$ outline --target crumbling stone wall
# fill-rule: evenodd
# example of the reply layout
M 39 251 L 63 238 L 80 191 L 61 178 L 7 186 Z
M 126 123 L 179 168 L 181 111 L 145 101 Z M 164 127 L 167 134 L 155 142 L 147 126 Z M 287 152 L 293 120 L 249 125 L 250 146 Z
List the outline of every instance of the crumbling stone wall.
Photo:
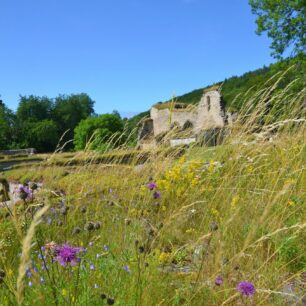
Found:
M 145 122 L 140 133 L 139 139 L 145 139 L 145 134 L 149 133 L 155 137 L 155 138 L 168 132 L 174 127 L 183 130 L 187 124 L 192 133 L 195 137 L 199 136 L 201 139 L 203 135 L 203 131 L 221 129 L 228 124 L 228 114 L 226 114 L 221 101 L 221 96 L 218 90 L 212 90 L 204 93 L 197 107 L 184 109 L 183 107 L 175 108 L 170 113 L 170 109 L 167 104 L 163 104 L 165 108 L 162 108 L 160 104 L 152 107 L 150 113 L 150 123 Z M 210 138 L 210 134 L 209 134 L 206 138 Z

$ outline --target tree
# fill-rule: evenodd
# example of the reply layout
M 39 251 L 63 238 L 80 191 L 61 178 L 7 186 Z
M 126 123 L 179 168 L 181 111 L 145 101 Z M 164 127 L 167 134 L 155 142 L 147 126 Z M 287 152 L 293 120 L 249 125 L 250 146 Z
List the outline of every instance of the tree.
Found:
M 23 127 L 23 136 L 19 139 L 21 147 L 29 147 L 36 148 L 38 152 L 49 152 L 54 151 L 59 139 L 58 129 L 56 123 L 51 120 L 45 119 L 45 120 L 33 122 L 33 121 L 24 122 Z
M 32 95 L 28 96 L 20 96 L 20 99 L 16 114 L 17 118 L 19 122 L 38 121 L 44 120 L 46 119 L 50 119 L 51 113 L 53 108 L 53 104 L 52 100 L 46 97 L 39 97 Z
M 9 149 L 14 138 L 15 117 L 12 111 L 6 107 L 4 103 L 0 99 L 0 150 L 3 149 Z
M 266 32 L 272 40 L 271 48 L 273 49 L 272 55 L 277 58 L 280 58 L 288 47 L 292 49 L 292 56 L 305 51 L 306 34 L 306 4 L 305 0 L 249 0 L 252 10 L 252 12 L 258 16 L 256 21 L 257 25 L 257 35 Z
M 53 120 L 58 124 L 60 136 L 66 132 L 64 141 L 71 140 L 74 138 L 74 130 L 81 120 L 85 119 L 90 116 L 94 114 L 94 101 L 85 93 L 80 94 L 74 94 L 69 96 L 63 95 L 58 96 L 55 100 L 54 110 L 52 116 Z
M 122 143 L 119 139 L 123 131 L 124 126 L 123 122 L 120 117 L 115 114 L 105 114 L 97 117 L 90 117 L 86 119 L 81 121 L 75 129 L 74 144 L 76 150 L 81 150 L 85 148 L 88 142 L 90 142 L 90 149 L 102 149 L 114 138 L 112 142 L 114 145 Z

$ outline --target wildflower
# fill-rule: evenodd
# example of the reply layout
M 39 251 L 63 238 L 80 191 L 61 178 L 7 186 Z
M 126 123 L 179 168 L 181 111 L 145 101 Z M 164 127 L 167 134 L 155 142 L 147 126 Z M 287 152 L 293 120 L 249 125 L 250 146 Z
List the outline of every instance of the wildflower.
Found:
M 60 209 L 60 213 L 65 216 L 66 215 L 67 215 L 69 208 L 68 206 L 64 206 Z
M 108 252 L 109 251 L 109 247 L 106 245 L 105 244 L 103 248 L 105 252 Z
M 243 281 L 238 284 L 237 289 L 242 295 L 251 296 L 255 293 L 255 288 L 253 284 L 247 281 Z
M 95 265 L 91 263 L 90 266 L 90 270 L 95 270 Z
M 32 191 L 26 186 L 21 185 L 19 188 L 18 192 L 19 194 L 20 199 L 25 200 L 23 201 L 27 200 L 30 200 L 32 197 Z
M 66 244 L 59 248 L 57 256 L 57 260 L 61 265 L 65 267 L 70 264 L 72 266 L 76 265 L 79 261 L 80 263 L 80 258 L 77 257 L 77 254 L 81 252 L 83 250 L 80 248 L 70 246 L 67 244 Z
M 26 272 L 26 276 L 29 278 L 31 278 L 33 274 L 32 273 L 30 269 L 27 269 Z
M 72 232 L 72 235 L 76 235 L 80 233 L 81 232 L 81 228 L 79 227 L 75 227 Z
M 139 253 L 144 253 L 145 251 L 145 250 L 144 246 L 139 246 L 138 251 L 139 249 Z
M 35 183 L 31 183 L 30 186 L 31 190 L 33 191 L 37 189 L 38 189 L 38 185 Z
M 100 298 L 104 300 L 105 299 L 107 298 L 107 295 L 103 293 L 100 295 Z
M 125 265 L 123 268 L 123 270 L 129 273 L 131 272 L 128 265 Z
M 159 191 L 155 191 L 153 194 L 153 198 L 155 199 L 159 199 L 161 197 L 161 193 Z
M 94 227 L 96 230 L 100 229 L 102 224 L 100 224 L 102 223 L 98 221 L 98 223 L 97 221 L 94 225 Z
M 51 225 L 52 221 L 52 219 L 53 218 L 49 217 L 47 219 L 47 224 L 50 225 Z
M 29 281 L 28 284 L 29 287 L 32 287 L 33 285 L 32 281 Z
M 5 271 L 1 269 L 0 270 L 0 285 L 2 283 L 6 275 Z
M 224 281 L 223 277 L 221 276 L 217 276 L 215 280 L 215 284 L 218 286 L 222 285 Z
M 157 186 L 155 182 L 149 182 L 147 185 L 147 186 L 149 190 L 153 190 L 157 188 Z
M 99 285 L 98 284 L 94 284 L 94 288 L 97 289 L 99 288 Z
M 107 304 L 110 305 L 114 305 L 115 301 L 113 298 L 107 298 Z
M 212 223 L 211 221 L 210 227 L 211 231 L 217 231 L 218 229 L 218 223 L 214 221 Z
M 40 283 L 43 284 L 45 283 L 45 281 L 43 277 L 40 277 Z
M 80 212 L 82 213 L 86 213 L 87 209 L 86 207 L 81 207 Z
M 89 246 L 91 247 L 95 244 L 93 242 L 89 242 Z
M 86 223 L 84 227 L 85 230 L 90 231 L 94 230 L 95 226 L 93 222 L 90 221 Z

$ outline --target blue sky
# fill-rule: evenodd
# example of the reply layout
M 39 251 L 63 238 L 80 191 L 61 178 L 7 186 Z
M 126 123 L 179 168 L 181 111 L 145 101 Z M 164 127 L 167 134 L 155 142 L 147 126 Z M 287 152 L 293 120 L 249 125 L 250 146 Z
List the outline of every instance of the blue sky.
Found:
M 34 95 L 54 97 L 58 95 L 84 92 L 89 94 L 96 102 L 95 109 L 97 113 L 110 112 L 115 109 L 123 113 L 136 113 L 148 109 L 153 103 L 168 99 L 174 94 L 179 95 L 234 75 L 239 75 L 275 61 L 270 55 L 269 38 L 255 35 L 256 24 L 247 0 L 80 0 L 0 0 L 0 97 L 11 109 L 16 109 L 20 95 Z

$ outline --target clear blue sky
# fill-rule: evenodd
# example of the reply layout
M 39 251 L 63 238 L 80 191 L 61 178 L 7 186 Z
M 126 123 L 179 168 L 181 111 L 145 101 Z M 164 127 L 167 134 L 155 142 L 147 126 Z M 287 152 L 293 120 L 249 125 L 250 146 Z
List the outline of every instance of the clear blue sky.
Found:
M 239 75 L 275 61 L 270 57 L 269 38 L 255 35 L 256 24 L 247 0 L 11 0 L 0 0 L 0 97 L 11 109 L 16 109 L 20 95 L 43 95 L 54 97 L 58 95 L 84 92 L 89 94 L 96 102 L 95 109 L 97 113 L 110 112 L 115 109 L 123 113 L 145 111 L 155 102 L 166 100 L 174 94 L 179 95 L 234 75 Z

